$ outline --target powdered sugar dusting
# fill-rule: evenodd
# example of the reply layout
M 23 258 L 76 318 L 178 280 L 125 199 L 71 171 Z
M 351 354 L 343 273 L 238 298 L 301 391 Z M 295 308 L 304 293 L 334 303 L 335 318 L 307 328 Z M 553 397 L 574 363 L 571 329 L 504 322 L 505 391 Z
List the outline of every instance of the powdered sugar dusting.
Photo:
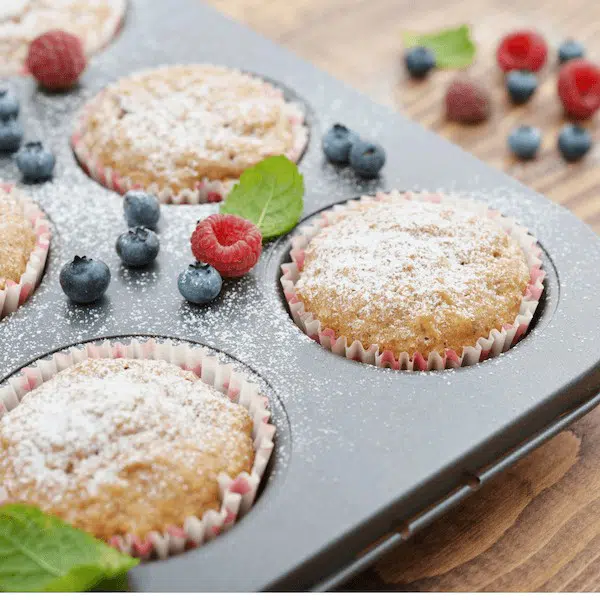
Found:
M 299 157 L 299 144 L 303 149 L 306 139 L 306 130 L 303 125 L 304 116 L 297 105 L 286 101 L 281 90 L 255 76 L 231 69 L 207 65 L 185 65 L 142 71 L 108 86 L 84 110 L 73 140 L 77 154 L 95 176 L 106 179 L 102 174 L 109 169 L 117 175 L 122 187 L 140 186 L 146 189 L 172 190 L 175 195 L 194 190 L 210 181 L 227 181 L 237 179 L 245 169 L 254 165 L 267 156 L 284 154 L 296 161 Z
M 127 486 L 127 472 L 134 466 L 149 465 L 164 456 L 175 457 L 182 468 L 197 468 L 199 455 L 218 456 L 219 460 L 198 476 L 210 479 L 252 456 L 251 423 L 246 409 L 230 401 L 226 396 L 199 380 L 194 375 L 166 362 L 116 359 L 92 359 L 63 371 L 27 395 L 19 405 L 0 420 L 0 439 L 5 451 L 0 458 L 3 487 L 13 499 L 23 501 L 36 499 L 46 505 L 61 501 L 65 494 L 76 492 L 93 497 L 103 485 Z M 148 489 L 148 495 L 160 494 L 160 490 Z
M 16 194 L 8 192 L 0 188 L 0 290 L 4 289 L 7 280 L 18 282 L 25 270 L 32 251 L 36 242 L 36 237 L 31 223 L 26 220 L 23 214 L 23 207 Z
M 337 334 L 360 340 L 367 347 L 374 343 L 397 354 L 420 352 L 425 356 L 430 352 L 473 345 L 481 335 L 486 337 L 492 329 L 514 321 L 529 279 L 529 270 L 522 248 L 496 222 L 461 206 L 428 202 L 396 192 L 357 204 L 342 211 L 310 241 L 305 251 L 304 267 L 295 287 L 299 298 L 325 327 L 331 327 Z

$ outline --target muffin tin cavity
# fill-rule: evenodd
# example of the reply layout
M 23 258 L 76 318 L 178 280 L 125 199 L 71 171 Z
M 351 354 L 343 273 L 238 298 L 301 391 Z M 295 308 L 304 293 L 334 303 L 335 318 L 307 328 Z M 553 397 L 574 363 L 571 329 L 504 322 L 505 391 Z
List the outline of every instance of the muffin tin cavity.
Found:
M 535 239 L 513 219 L 501 215 L 484 204 L 458 195 L 406 192 L 391 192 L 349 201 L 323 212 L 298 229 L 291 239 L 290 262 L 281 264 L 281 285 L 292 319 L 312 339 L 336 354 L 359 362 L 402 370 L 434 370 L 471 365 L 496 356 L 512 347 L 526 334 L 544 290 L 545 273 L 540 258 L 542 251 Z M 494 290 L 499 286 L 509 294 L 511 285 L 521 299 L 516 318 L 502 317 L 503 327 L 482 330 L 476 342 L 427 351 L 380 351 L 375 337 L 370 345 L 361 343 L 360 335 L 352 339 L 338 333 L 306 308 L 298 282 L 304 270 L 305 252 L 314 238 L 325 244 L 323 260 L 330 265 L 318 266 L 311 277 L 325 278 L 322 285 L 335 287 L 334 299 L 343 293 L 343 285 L 349 286 L 344 308 L 349 302 L 356 312 L 354 327 L 368 317 L 357 315 L 367 314 L 372 290 L 386 285 L 397 274 L 389 260 L 403 262 L 405 293 L 415 286 L 405 300 L 409 303 L 417 297 L 425 312 L 417 312 L 415 325 L 431 311 L 431 319 L 442 309 L 451 321 L 455 318 L 451 307 L 458 303 L 457 316 L 466 310 L 483 307 L 483 317 L 473 316 L 476 323 L 487 314 L 486 301 L 492 310 L 503 310 L 504 297 Z M 368 278 L 373 269 L 363 261 L 364 277 L 347 272 L 368 252 L 377 231 L 392 225 L 395 213 L 399 213 L 398 228 L 404 223 L 413 228 L 395 234 L 383 233 L 382 244 L 387 244 L 386 254 L 372 255 L 380 264 L 381 278 Z M 344 214 L 359 221 L 335 243 L 327 245 L 328 226 L 338 223 Z M 465 308 L 461 306 L 464 286 L 480 285 L 481 280 L 483 284 L 480 300 L 467 302 Z M 345 242 L 366 219 L 373 219 L 372 223 L 351 247 Z M 462 240 L 452 235 L 468 214 L 473 236 L 465 233 Z M 385 306 L 394 311 L 391 291 L 381 290 L 375 298 L 386 298 Z M 414 337 L 419 345 L 426 346 L 429 339 L 426 327 Z M 516 278 L 516 268 L 523 272 L 518 281 L 528 280 L 527 287 L 521 297 Z M 385 327 L 384 304 L 373 306 L 374 315 L 382 313 L 380 327 Z M 512 239 L 507 247 L 497 233 L 502 230 Z M 499 256 L 500 282 L 493 266 L 493 257 Z M 453 252 L 460 256 L 460 266 L 452 267 Z M 465 327 L 459 319 L 456 330 L 460 336 Z M 418 232 L 413 241 L 402 241 L 414 231 Z M 525 256 L 525 264 L 516 254 L 518 247 Z M 353 260 L 348 254 L 353 248 L 359 253 Z M 425 235 L 418 235 L 419 222 L 425 229 Z M 465 272 L 466 266 L 473 260 L 476 266 Z M 407 254 L 414 251 L 418 254 L 412 261 Z M 365 249 L 356 250 L 364 238 Z M 449 225 L 453 218 L 459 219 L 455 226 Z M 440 273 L 441 283 L 434 277 L 436 271 Z M 437 335 L 438 327 L 434 322 L 432 331 Z M 374 324 L 365 323 L 369 332 Z M 412 309 L 407 305 L 407 320 Z M 363 293 L 356 285 L 365 285 Z M 338 273 L 332 281 L 334 267 Z M 442 249 L 449 244 L 448 254 Z M 331 228 L 332 235 L 340 227 Z M 440 284 L 442 291 L 434 294 Z M 402 310 L 403 301 L 396 310 Z M 443 320 L 439 327 L 446 327 Z
M 161 528 L 139 536 L 134 534 L 106 536 L 111 526 L 96 522 L 96 512 L 88 511 L 86 503 L 80 512 L 75 508 L 73 514 L 82 521 L 78 526 L 92 528 L 90 532 L 99 535 L 124 552 L 146 559 L 155 557 L 164 558 L 191 546 L 199 546 L 231 528 L 237 519 L 249 511 L 264 480 L 269 479 L 283 466 L 281 457 L 289 453 L 289 426 L 272 390 L 261 378 L 233 359 L 202 346 L 168 339 L 138 337 L 90 342 L 51 353 L 24 367 L 0 385 L 0 416 L 10 414 L 31 392 L 47 382 L 55 382 L 59 390 L 64 381 L 56 375 L 68 369 L 82 369 L 79 378 L 87 371 L 90 377 L 88 385 L 118 385 L 124 394 L 121 419 L 126 419 L 120 427 L 131 428 L 132 439 L 131 452 L 136 452 L 135 447 L 144 437 L 143 422 L 160 412 L 158 405 L 150 411 L 154 387 L 149 386 L 146 393 L 150 395 L 148 407 L 130 403 L 137 386 L 156 380 L 155 387 L 168 383 L 174 398 L 179 394 L 199 411 L 198 425 L 208 436 L 207 443 L 220 443 L 221 429 L 211 429 L 209 414 L 218 409 L 219 398 L 210 396 L 211 388 L 228 396 L 233 405 L 244 406 L 253 425 L 252 436 L 255 455 L 251 469 L 239 473 L 233 478 L 221 471 L 217 478 L 221 506 L 218 510 L 210 509 L 197 517 L 185 514 L 180 523 L 164 523 Z M 98 448 L 87 458 L 82 459 L 65 471 L 63 479 L 57 479 L 54 470 L 47 485 L 55 485 L 67 477 L 73 478 L 71 483 L 65 480 L 67 486 L 83 486 L 83 494 L 90 493 L 90 505 L 94 502 L 94 494 L 100 493 L 102 486 L 129 475 L 129 469 L 113 471 L 117 457 L 109 458 L 114 450 L 110 448 L 111 415 L 102 420 L 97 416 L 95 407 L 86 408 L 84 396 L 75 395 L 71 408 L 81 407 L 68 427 L 72 434 L 61 453 L 75 452 L 78 457 L 86 452 L 83 443 L 92 451 L 96 444 L 88 431 L 93 424 L 100 439 L 107 439 L 106 449 Z M 240 438 L 222 439 L 224 452 L 237 462 L 241 457 Z M 146 467 L 139 463 L 138 468 L 149 469 L 145 481 L 152 482 L 164 467 L 161 453 L 156 455 L 157 471 L 153 466 L 155 460 L 149 460 Z M 30 473 L 34 465 L 40 473 L 35 477 L 42 477 L 43 472 L 33 456 L 24 450 L 21 460 L 25 473 Z M 235 426 L 245 411 L 220 412 L 220 422 Z M 282 446 L 271 462 L 274 448 L 274 438 L 278 421 L 282 424 Z M 59 451 L 48 432 L 40 431 L 37 444 L 42 452 L 47 437 L 53 449 Z M 193 382 L 197 378 L 208 386 L 206 400 L 200 400 L 201 387 L 194 391 Z M 61 469 L 61 455 L 52 456 L 47 452 L 46 463 L 53 465 L 50 469 Z M 172 442 L 165 441 L 175 455 L 184 439 L 178 440 L 176 436 Z M 45 502 L 44 479 L 39 479 L 40 499 L 34 502 Z M 132 499 L 136 499 L 134 482 L 129 482 L 127 490 Z M 35 431 L 35 405 L 32 405 L 32 427 Z M 173 408 L 177 414 L 182 411 L 176 401 Z M 189 454 L 189 459 L 200 460 L 200 455 Z M 92 463 L 99 463 L 86 475 Z M 7 493 L 0 484 L 0 496 Z M 160 510 L 157 505 L 148 516 Z M 208 421 L 201 420 L 205 410 Z M 80 385 L 78 378 L 72 385 Z M 119 406 L 118 402 L 112 406 L 112 410 Z M 6 474 L 10 482 L 10 468 Z M 48 498 L 56 494 L 50 490 Z M 103 359 L 108 359 L 107 363 L 99 363 Z M 102 369 L 107 369 L 101 379 Z M 149 446 L 147 456 L 152 456 Z M 144 379 L 152 372 L 152 378 Z M 205 466 L 210 471 L 210 462 Z M 166 398 L 161 391 L 160 398 Z M 65 498 L 69 488 L 65 488 Z

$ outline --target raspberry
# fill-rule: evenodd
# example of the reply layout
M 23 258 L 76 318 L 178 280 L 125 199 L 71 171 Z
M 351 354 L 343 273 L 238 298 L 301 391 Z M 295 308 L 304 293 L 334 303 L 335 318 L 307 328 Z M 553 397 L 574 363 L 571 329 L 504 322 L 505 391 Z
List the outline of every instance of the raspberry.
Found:
M 447 117 L 451 120 L 466 123 L 477 123 L 485 120 L 489 117 L 490 111 L 490 101 L 489 96 L 486 90 L 474 81 L 464 78 L 453 80 L 447 90 L 445 100 Z
M 27 69 L 41 85 L 51 90 L 61 90 L 70 88 L 75 84 L 86 66 L 86 58 L 81 40 L 76 36 L 61 30 L 51 30 L 34 39 L 30 46 L 26 62 Z
M 497 49 L 497 60 L 501 69 L 506 72 L 517 69 L 520 70 L 526 70 L 535 72 L 540 70 L 546 62 L 547 54 L 547 46 L 544 40 L 540 35 L 533 31 L 527 30 L 521 30 L 505 36 L 500 43 Z
M 191 237 L 192 252 L 198 261 L 210 264 L 224 277 L 239 277 L 250 271 L 258 261 L 262 250 L 262 236 L 258 228 L 251 222 L 235 215 L 225 214 L 214 214 L 203 220 L 199 221 Z
M 593 115 L 600 106 L 600 69 L 590 62 L 584 59 L 573 59 L 564 64 L 559 73 L 558 82 L 558 93 L 566 112 L 575 118 L 584 119 Z

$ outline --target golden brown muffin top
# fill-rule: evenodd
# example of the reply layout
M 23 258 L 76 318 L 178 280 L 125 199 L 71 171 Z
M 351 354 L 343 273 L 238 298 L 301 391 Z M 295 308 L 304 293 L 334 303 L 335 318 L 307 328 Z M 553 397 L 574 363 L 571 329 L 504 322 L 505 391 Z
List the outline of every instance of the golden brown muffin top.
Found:
M 131 533 L 142 537 L 151 531 L 163 531 L 167 525 L 182 526 L 187 516 L 200 516 L 208 509 L 220 509 L 217 474 L 226 473 L 233 478 L 253 465 L 252 421 L 247 410 L 190 373 L 164 361 L 117 359 L 89 359 L 58 374 L 25 396 L 19 405 L 0 419 L 0 496 L 9 501 L 34 504 L 101 538 L 110 539 L 113 535 Z
M 453 205 L 410 200 L 401 195 L 394 194 L 355 205 L 340 213 L 333 224 L 324 227 L 307 245 L 303 269 L 296 285 L 297 296 L 320 322 L 323 329 L 330 328 L 339 336 L 346 336 L 349 343 L 358 339 L 366 347 L 377 343 L 380 351 L 391 350 L 394 354 L 419 352 L 426 358 L 430 352 L 453 349 L 460 355 L 462 347 L 474 345 L 479 337 L 487 337 L 493 329 L 515 321 L 529 278 L 529 270 L 522 248 L 493 220 Z
M 18 282 L 25 271 L 32 252 L 36 243 L 36 236 L 30 222 L 24 217 L 21 205 L 11 193 L 0 188 L 0 290 L 4 289 L 8 280 Z
M 244 170 L 269 156 L 289 153 L 295 145 L 294 126 L 291 117 L 298 109 L 285 101 L 281 91 L 257 77 L 228 68 L 206 65 L 188 65 L 163 67 L 138 73 L 110 85 L 95 100 L 81 127 L 81 141 L 92 155 L 124 177 L 129 177 L 133 183 L 145 187 L 155 184 L 161 189 L 168 187 L 177 193 L 184 189 L 192 189 L 205 177 L 211 180 L 237 179 Z

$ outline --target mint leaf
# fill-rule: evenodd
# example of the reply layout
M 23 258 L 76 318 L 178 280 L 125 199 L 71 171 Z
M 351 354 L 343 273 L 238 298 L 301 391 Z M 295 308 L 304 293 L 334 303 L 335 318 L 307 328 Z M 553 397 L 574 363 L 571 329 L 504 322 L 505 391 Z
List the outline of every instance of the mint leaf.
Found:
M 434 53 L 436 60 L 436 66 L 440 68 L 462 68 L 471 64 L 476 52 L 476 47 L 471 39 L 469 26 L 464 25 L 457 27 L 427 34 L 421 34 L 409 32 L 403 32 L 403 43 L 406 48 L 410 48 L 416 46 L 424 46 L 430 49 Z
M 239 181 L 221 205 L 220 213 L 234 214 L 252 221 L 260 230 L 264 239 L 274 238 L 291 230 L 299 220 L 303 210 L 304 185 L 303 178 L 295 164 L 284 156 L 274 156 L 265 159 L 255 166 L 244 171 Z
M 129 591 L 129 584 L 126 573 L 117 576 L 109 579 L 105 579 L 101 581 L 98 585 L 94 586 L 91 591 L 100 592 L 125 592 Z
M 67 592 L 86 591 L 106 578 L 113 578 L 123 574 L 138 564 L 138 560 L 123 554 L 90 535 L 67 524 L 55 517 L 44 513 L 35 507 L 26 505 L 8 504 L 0 507 L 0 592 Z

